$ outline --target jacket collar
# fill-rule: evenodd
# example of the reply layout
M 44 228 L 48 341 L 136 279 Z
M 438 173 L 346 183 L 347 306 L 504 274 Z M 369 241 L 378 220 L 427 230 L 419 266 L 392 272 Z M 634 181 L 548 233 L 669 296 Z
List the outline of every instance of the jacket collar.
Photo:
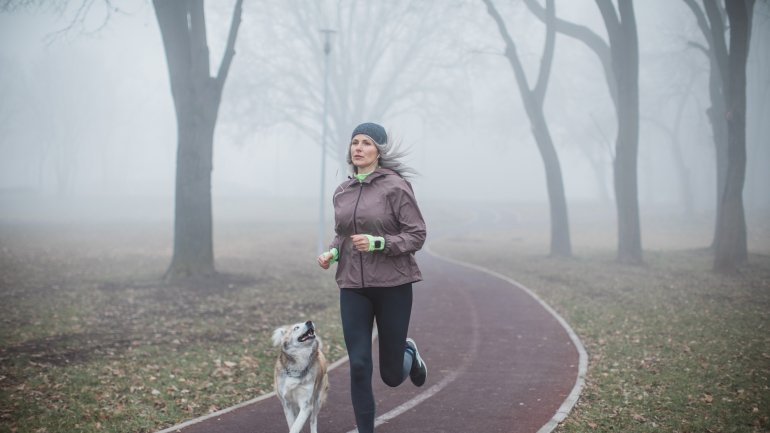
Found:
M 373 179 L 388 175 L 396 175 L 396 172 L 387 168 L 379 167 L 376 169 L 364 179 L 361 183 L 372 183 Z M 350 182 L 351 185 L 359 182 L 355 176 L 349 176 Z

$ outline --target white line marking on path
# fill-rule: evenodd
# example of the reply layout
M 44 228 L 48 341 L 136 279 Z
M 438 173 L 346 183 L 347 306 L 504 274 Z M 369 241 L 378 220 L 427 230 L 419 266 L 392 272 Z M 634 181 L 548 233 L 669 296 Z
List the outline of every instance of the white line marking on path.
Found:
M 273 391 L 250 400 L 242 402 L 233 406 L 195 418 L 159 431 L 155 433 L 176 433 L 182 429 L 209 419 L 218 417 L 246 406 L 271 398 L 275 396 L 275 392 Z M 328 366 L 327 371 L 331 371 L 348 361 L 349 357 L 348 356 L 344 356 Z M 377 330 L 375 326 L 373 333 L 373 340 L 377 339 Z
M 427 245 L 424 250 L 435 257 L 448 262 L 483 272 L 507 282 L 524 291 L 539 303 L 558 321 L 568 334 L 579 355 L 578 375 L 572 390 L 552 418 L 537 431 L 537 433 L 550 433 L 560 422 L 564 420 L 576 403 L 584 385 L 587 368 L 587 354 L 583 345 L 578 336 L 566 321 L 551 307 L 529 288 L 504 275 L 481 266 L 449 258 L 436 253 Z M 479 331 L 477 311 L 473 307 L 473 346 L 470 352 L 471 356 L 467 357 L 458 369 L 450 373 L 440 381 L 423 392 L 388 412 L 376 418 L 375 427 L 393 419 L 418 405 L 439 392 L 455 380 L 470 364 L 477 351 Z M 246 406 L 265 400 L 274 396 L 274 391 L 250 400 L 246 401 L 236 405 L 162 430 L 156 433 L 173 433 L 186 427 L 213 418 L 220 416 Z M 349 360 L 346 356 L 330 365 L 329 372 Z M 358 433 L 356 428 L 347 433 Z M 377 337 L 375 332 L 373 339 Z
M 444 377 L 436 384 L 409 400 L 382 415 L 378 416 L 375 420 L 375 427 L 379 426 L 393 419 L 418 405 L 438 393 L 455 380 L 467 369 L 475 358 L 478 351 L 480 335 L 478 312 L 476 308 L 468 298 L 467 292 L 463 293 L 466 298 L 471 314 L 470 320 L 473 332 L 471 339 L 472 343 L 466 356 L 461 363 L 458 369 L 452 371 Z M 346 433 L 357 433 L 358 429 L 354 429 Z M 430 252 L 426 246 L 429 253 L 437 257 L 440 257 Z
M 567 333 L 577 350 L 579 355 L 578 372 L 577 378 L 572 390 L 552 418 L 537 431 L 537 433 L 549 433 L 557 427 L 567 416 L 576 403 L 584 385 L 587 368 L 587 353 L 580 339 L 565 319 L 561 316 L 549 305 L 530 289 L 509 277 L 481 266 L 449 258 L 436 253 L 428 247 L 424 248 L 432 255 L 454 264 L 467 267 L 490 275 L 505 281 L 518 288 L 523 290 L 534 299 L 560 323 Z

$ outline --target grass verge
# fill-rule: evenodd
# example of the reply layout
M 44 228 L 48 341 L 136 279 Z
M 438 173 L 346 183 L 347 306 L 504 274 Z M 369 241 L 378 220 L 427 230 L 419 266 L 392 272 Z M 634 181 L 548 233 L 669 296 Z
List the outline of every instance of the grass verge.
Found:
M 532 252 L 533 248 L 522 242 L 521 234 L 502 231 L 483 235 L 448 238 L 437 243 L 432 247 L 438 252 L 484 266 L 511 277 L 532 289 L 561 314 L 580 336 L 590 357 L 585 389 L 571 415 L 558 428 L 558 432 L 768 432 L 770 424 L 770 255 L 751 255 L 751 264 L 738 275 L 724 276 L 711 273 L 712 255 L 704 250 L 668 251 L 648 251 L 645 256 L 646 264 L 640 267 L 617 264 L 611 250 L 595 249 L 579 254 L 575 259 L 554 259 Z
M 270 332 L 277 326 L 309 318 L 317 323 L 330 360 L 344 355 L 338 316 L 337 290 L 331 274 L 320 271 L 314 262 L 313 225 L 242 225 L 231 223 L 216 228 L 217 267 L 231 282 L 215 287 L 183 288 L 158 283 L 171 257 L 169 228 L 162 225 L 98 225 L 0 224 L 0 405 L 0 432 L 150 432 L 270 392 L 275 351 L 269 344 Z M 678 228 L 650 233 L 666 245 L 665 250 L 647 251 L 645 267 L 622 266 L 614 262 L 613 241 L 586 230 L 575 232 L 575 243 L 584 246 L 572 260 L 545 259 L 542 227 L 531 228 L 521 216 L 519 231 L 476 231 L 473 235 L 449 237 L 432 243 L 437 252 L 484 266 L 516 279 L 536 291 L 572 325 L 590 353 L 587 383 L 578 405 L 558 430 L 562 432 L 766 432 L 770 430 L 770 255 L 751 255 L 751 265 L 738 275 L 721 276 L 711 273 L 711 255 L 699 250 L 672 250 L 671 245 L 694 245 L 677 239 Z M 511 221 L 519 210 L 502 210 L 500 221 Z M 768 229 L 751 239 L 767 246 Z M 606 235 L 606 224 L 591 228 Z
M 189 288 L 165 285 L 159 282 L 171 256 L 165 226 L 33 226 L 17 225 L 0 229 L 0 363 L 0 432 L 151 432 L 255 397 L 272 390 L 272 369 L 278 352 L 269 344 L 271 331 L 279 325 L 314 319 L 324 340 L 327 357 L 333 360 L 345 355 L 338 315 L 337 289 L 332 274 L 321 271 L 314 262 L 312 227 L 271 227 L 228 226 L 217 229 L 217 268 L 229 278 L 215 287 Z

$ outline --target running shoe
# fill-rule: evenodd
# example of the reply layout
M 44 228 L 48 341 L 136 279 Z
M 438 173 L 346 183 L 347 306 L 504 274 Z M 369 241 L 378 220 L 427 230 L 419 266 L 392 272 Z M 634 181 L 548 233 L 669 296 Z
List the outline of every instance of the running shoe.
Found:
M 407 346 L 407 350 L 412 352 L 413 360 L 409 375 L 413 384 L 419 387 L 425 383 L 427 376 L 427 367 L 424 361 L 421 357 L 417 348 L 415 341 L 408 337 L 406 341 Z

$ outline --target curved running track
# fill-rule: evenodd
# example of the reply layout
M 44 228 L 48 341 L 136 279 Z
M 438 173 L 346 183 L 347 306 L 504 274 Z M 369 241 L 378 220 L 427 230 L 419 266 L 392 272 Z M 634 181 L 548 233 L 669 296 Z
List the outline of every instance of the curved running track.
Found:
M 377 400 L 378 432 L 406 433 L 457 432 L 545 433 L 551 431 L 573 406 L 581 389 L 586 365 L 585 350 L 564 320 L 527 289 L 507 278 L 482 268 L 442 258 L 429 252 L 418 257 L 425 281 L 415 284 L 415 298 L 410 333 L 418 342 L 429 367 L 428 382 L 419 389 L 407 381 L 397 388 L 388 388 L 377 376 L 379 366 L 375 365 L 375 395 Z M 276 433 L 288 431 L 279 401 L 270 394 L 232 408 L 166 429 L 159 433 Z M 330 390 L 327 402 L 319 415 L 319 433 L 355 433 L 355 425 L 349 398 L 348 368 L 343 359 L 330 373 Z

